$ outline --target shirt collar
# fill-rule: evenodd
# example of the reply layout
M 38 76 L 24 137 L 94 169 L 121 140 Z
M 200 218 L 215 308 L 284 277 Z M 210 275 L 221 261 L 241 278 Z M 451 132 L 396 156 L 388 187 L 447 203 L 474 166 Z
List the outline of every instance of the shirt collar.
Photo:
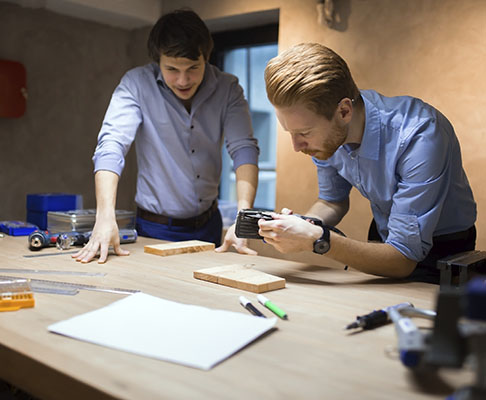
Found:
M 168 88 L 165 82 L 161 73 L 160 66 L 155 63 L 153 63 L 153 68 L 156 82 L 161 85 L 165 88 Z
M 379 111 L 373 103 L 367 99 L 365 93 L 361 92 L 364 103 L 365 113 L 365 126 L 358 156 L 374 160 L 378 160 L 379 156 L 381 135 L 381 127 Z

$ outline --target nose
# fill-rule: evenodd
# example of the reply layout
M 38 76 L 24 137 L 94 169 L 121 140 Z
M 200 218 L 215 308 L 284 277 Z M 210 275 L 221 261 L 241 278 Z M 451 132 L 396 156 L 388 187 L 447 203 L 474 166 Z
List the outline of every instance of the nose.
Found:
M 177 83 L 178 85 L 183 87 L 186 86 L 189 81 L 189 75 L 185 72 L 181 72 L 178 76 Z
M 295 153 L 301 151 L 307 147 L 305 140 L 301 140 L 303 139 L 296 136 L 292 136 L 292 142 Z

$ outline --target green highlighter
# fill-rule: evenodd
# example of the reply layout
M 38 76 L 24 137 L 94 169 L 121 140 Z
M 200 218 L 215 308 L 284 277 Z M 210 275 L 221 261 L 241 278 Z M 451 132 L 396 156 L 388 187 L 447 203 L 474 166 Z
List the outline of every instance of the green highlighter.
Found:
M 288 319 L 286 312 L 281 309 L 264 296 L 258 293 L 257 297 L 258 301 L 267 308 L 279 317 L 286 320 Z

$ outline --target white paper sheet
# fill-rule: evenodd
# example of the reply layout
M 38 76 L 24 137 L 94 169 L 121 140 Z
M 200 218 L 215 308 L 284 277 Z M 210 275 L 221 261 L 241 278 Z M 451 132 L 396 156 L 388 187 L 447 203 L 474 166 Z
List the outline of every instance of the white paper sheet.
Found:
M 142 293 L 136 293 L 103 308 L 50 325 L 47 330 L 54 333 L 140 355 L 173 362 L 201 369 L 208 370 L 269 330 L 276 324 L 276 318 L 267 319 L 246 314 L 177 303 Z

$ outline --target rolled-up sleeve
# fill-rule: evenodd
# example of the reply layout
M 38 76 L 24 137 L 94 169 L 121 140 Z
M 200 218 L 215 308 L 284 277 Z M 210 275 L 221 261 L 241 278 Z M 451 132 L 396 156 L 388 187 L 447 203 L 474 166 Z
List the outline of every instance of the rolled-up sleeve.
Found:
M 476 218 L 476 206 L 473 195 L 462 166 L 460 147 L 452 125 L 443 114 L 419 99 L 406 96 L 386 97 L 374 91 L 360 91 L 366 108 L 365 129 L 359 146 L 342 146 L 327 161 L 313 160 L 318 167 L 319 189 L 319 198 L 329 201 L 341 201 L 347 196 L 352 185 L 369 201 L 378 232 L 383 242 L 390 244 L 408 258 L 418 262 L 424 260 L 432 247 L 434 237 L 465 230 L 474 225 Z
M 142 121 L 142 116 L 137 96 L 136 87 L 131 85 L 129 73 L 122 78 L 122 80 L 119 85 L 114 91 L 98 136 L 98 141 L 93 158 L 95 172 L 102 170 L 108 170 L 120 175 L 124 169 L 125 161 L 125 157 L 135 137 L 138 128 Z
M 248 104 L 244 96 L 243 91 L 236 78 L 229 90 L 228 105 L 224 117 L 223 127 L 225 135 L 225 141 L 228 152 L 233 161 L 233 168 L 236 170 L 240 165 L 247 164 L 258 164 L 259 149 L 257 139 L 253 137 L 253 132 L 250 114 Z
M 423 261 L 433 245 L 433 235 L 440 218 L 445 199 L 449 190 L 451 167 L 451 156 L 452 152 L 448 135 L 441 130 L 438 121 L 434 119 L 413 134 L 413 138 L 409 141 L 397 164 L 398 186 L 393 198 L 393 202 L 388 222 L 388 236 L 385 242 L 391 244 L 407 257 L 416 261 Z

